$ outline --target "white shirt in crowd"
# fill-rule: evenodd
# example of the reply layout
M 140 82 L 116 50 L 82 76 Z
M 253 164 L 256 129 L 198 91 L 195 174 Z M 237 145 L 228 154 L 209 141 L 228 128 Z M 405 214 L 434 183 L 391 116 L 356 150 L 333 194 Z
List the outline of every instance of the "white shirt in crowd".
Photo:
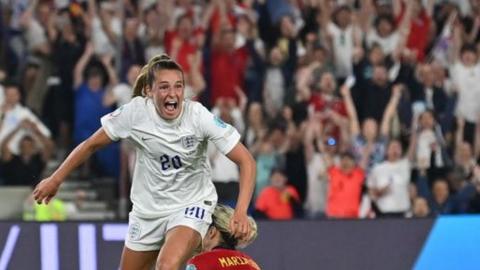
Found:
M 431 165 L 432 145 L 436 145 L 437 151 L 435 151 L 434 162 L 437 167 L 443 167 L 443 162 L 440 143 L 437 138 L 433 130 L 422 130 L 418 135 L 417 141 L 416 156 L 417 167 L 422 169 L 429 168 Z
M 310 161 L 307 165 L 307 186 L 308 186 L 305 203 L 305 208 L 310 216 L 315 217 L 316 215 L 325 213 L 327 193 L 328 189 L 328 180 L 327 169 L 326 163 L 324 157 L 321 153 L 315 153 Z
M 401 212 L 406 212 L 410 207 L 410 202 L 408 188 L 410 180 L 411 165 L 408 159 L 405 158 L 395 162 L 385 161 L 379 164 L 375 165 L 367 181 L 368 188 L 382 188 L 389 187 L 387 193 L 376 200 L 376 203 L 380 211 L 384 213 Z
M 450 71 L 452 77 L 453 83 L 457 88 L 458 94 L 458 98 L 456 106 L 456 115 L 465 119 L 470 122 L 476 123 L 480 115 L 480 64 L 476 64 L 475 66 L 471 67 L 465 67 L 462 63 L 458 62 L 452 66 Z
M 236 129 L 220 120 L 199 103 L 187 100 L 184 101 L 181 115 L 176 119 L 169 121 L 163 119 L 159 116 L 151 99 L 140 97 L 136 97 L 129 103 L 121 107 L 112 113 L 102 117 L 101 122 L 106 133 L 113 140 L 126 139 L 136 146 L 137 159 L 135 165 L 131 194 L 131 199 L 133 203 L 133 212 L 140 216 L 153 218 L 168 214 L 188 205 L 205 200 L 216 202 L 217 198 L 216 192 L 211 179 L 211 170 L 207 155 L 207 149 L 208 141 L 212 141 L 222 154 L 228 154 L 239 141 L 240 136 Z
M 92 37 L 95 54 L 96 53 L 100 55 L 108 54 L 115 55 L 115 48 L 105 32 L 104 31 L 100 20 L 98 17 L 94 17 L 92 21 Z M 122 33 L 122 23 L 120 19 L 114 16 L 111 21 L 111 28 L 113 33 L 118 36 Z
M 343 30 L 333 23 L 328 23 L 327 30 L 333 38 L 333 48 L 334 58 L 335 74 L 337 78 L 345 78 L 352 74 L 352 60 L 354 45 L 354 40 L 353 35 L 354 31 L 354 27 L 350 25 L 344 30 Z
M 31 50 L 35 49 L 36 47 L 44 44 L 47 43 L 48 39 L 47 38 L 45 29 L 41 25 L 36 19 L 32 18 L 25 32 L 24 32 L 26 43 L 27 45 L 28 43 L 28 49 Z
M 366 39 L 367 44 L 368 48 L 371 48 L 375 43 L 379 44 L 385 54 L 388 55 L 392 54 L 397 46 L 399 42 L 400 36 L 398 32 L 394 32 L 389 35 L 390 36 L 384 37 L 380 37 L 375 29 L 373 29 L 368 32 Z
M 17 104 L 13 109 L 5 113 L 5 115 L 2 126 L 0 130 L 0 143 L 16 128 L 20 125 L 23 120 L 28 120 L 34 123 L 42 134 L 47 137 L 51 136 L 49 129 L 44 125 L 30 109 L 19 104 Z M 29 134 L 29 131 L 21 129 L 15 135 L 10 142 L 8 146 L 10 151 L 14 154 L 18 155 L 20 152 L 20 141 L 24 136 Z

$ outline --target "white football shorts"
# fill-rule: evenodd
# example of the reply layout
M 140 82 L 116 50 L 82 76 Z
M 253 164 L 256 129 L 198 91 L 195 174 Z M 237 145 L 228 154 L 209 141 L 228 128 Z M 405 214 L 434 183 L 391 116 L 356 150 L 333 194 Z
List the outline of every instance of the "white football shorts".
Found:
M 147 251 L 160 250 L 164 242 L 164 238 L 169 230 L 177 226 L 186 226 L 200 233 L 202 240 L 207 232 L 209 227 L 212 222 L 212 215 L 216 205 L 216 202 L 210 201 L 203 201 L 174 211 L 167 215 L 155 218 L 145 218 L 141 217 L 130 211 L 129 218 L 128 232 L 125 241 L 125 246 L 134 251 Z

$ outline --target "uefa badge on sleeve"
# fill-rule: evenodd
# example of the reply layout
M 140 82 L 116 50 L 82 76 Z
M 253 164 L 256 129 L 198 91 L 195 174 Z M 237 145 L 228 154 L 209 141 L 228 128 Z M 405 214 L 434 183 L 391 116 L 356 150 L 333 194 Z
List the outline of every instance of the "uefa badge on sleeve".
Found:
M 186 266 L 186 270 L 197 270 L 196 266 L 192 264 L 190 264 Z
M 227 124 L 217 116 L 214 116 L 214 121 L 217 126 L 222 128 L 226 128 L 227 126 Z

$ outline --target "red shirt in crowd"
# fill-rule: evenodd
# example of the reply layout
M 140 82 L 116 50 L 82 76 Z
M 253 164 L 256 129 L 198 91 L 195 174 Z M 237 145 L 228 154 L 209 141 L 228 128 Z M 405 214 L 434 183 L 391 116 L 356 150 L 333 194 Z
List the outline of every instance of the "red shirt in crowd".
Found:
M 330 99 L 325 98 L 323 94 L 313 94 L 310 99 L 309 103 L 313 106 L 315 112 L 324 113 L 329 110 L 334 112 L 342 116 L 346 117 L 347 115 L 346 107 L 344 101 L 338 98 L 334 97 Z M 331 117 L 325 117 L 322 119 L 322 123 L 324 130 L 327 134 L 326 135 L 334 137 L 338 140 L 340 137 L 340 128 L 332 121 Z
M 425 10 L 423 9 L 420 14 L 420 15 L 415 18 L 412 18 L 411 23 L 410 30 L 406 46 L 409 49 L 417 53 L 417 60 L 422 62 L 425 58 L 425 54 L 428 44 L 429 40 L 429 36 L 431 24 L 431 19 Z M 396 19 L 398 24 L 400 23 L 405 13 L 406 6 L 403 4 L 401 13 Z
M 362 186 L 365 177 L 364 172 L 361 168 L 357 167 L 348 173 L 344 172 L 340 168 L 335 166 L 330 168 L 328 171 L 329 179 L 329 187 L 327 199 L 327 207 L 326 212 L 328 217 L 345 218 L 358 218 Z
M 249 54 L 246 48 L 244 47 L 229 52 L 218 48 L 214 48 L 211 57 L 211 101 L 213 105 L 218 98 L 231 98 L 235 100 L 239 99 L 238 98 L 234 88 L 237 86 L 243 89 L 244 74 L 246 69 Z
M 300 201 L 298 193 L 293 186 L 287 186 L 284 191 L 281 191 L 277 188 L 269 186 L 262 190 L 256 202 L 255 208 L 260 211 L 264 213 L 269 219 L 280 220 L 286 220 L 294 218 L 294 212 L 291 205 L 290 200 L 291 198 L 297 201 Z
M 184 40 L 178 51 L 177 58 L 175 59 L 179 65 L 183 68 L 183 69 L 187 74 L 190 70 L 190 65 L 188 60 L 188 56 L 191 55 L 195 55 L 197 50 L 197 45 L 193 42 L 188 40 Z M 175 31 L 166 31 L 165 34 L 165 47 L 166 51 L 170 56 L 172 53 L 172 45 L 173 41 L 175 38 L 179 38 L 177 32 Z M 198 30 L 196 32 L 200 31 L 202 30 Z
M 251 257 L 236 250 L 225 249 L 221 248 L 216 248 L 211 251 L 203 253 L 193 258 L 189 261 L 187 265 L 186 270 L 218 270 L 222 269 L 229 270 L 260 270 L 260 268 Z

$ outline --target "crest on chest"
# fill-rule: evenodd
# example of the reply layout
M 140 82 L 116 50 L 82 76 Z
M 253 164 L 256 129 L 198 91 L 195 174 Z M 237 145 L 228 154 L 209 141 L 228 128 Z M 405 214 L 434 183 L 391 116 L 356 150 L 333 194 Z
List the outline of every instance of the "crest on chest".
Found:
M 197 138 L 193 135 L 189 135 L 181 137 L 181 142 L 182 146 L 186 149 L 190 149 L 194 148 L 194 147 L 197 143 L 198 142 Z

